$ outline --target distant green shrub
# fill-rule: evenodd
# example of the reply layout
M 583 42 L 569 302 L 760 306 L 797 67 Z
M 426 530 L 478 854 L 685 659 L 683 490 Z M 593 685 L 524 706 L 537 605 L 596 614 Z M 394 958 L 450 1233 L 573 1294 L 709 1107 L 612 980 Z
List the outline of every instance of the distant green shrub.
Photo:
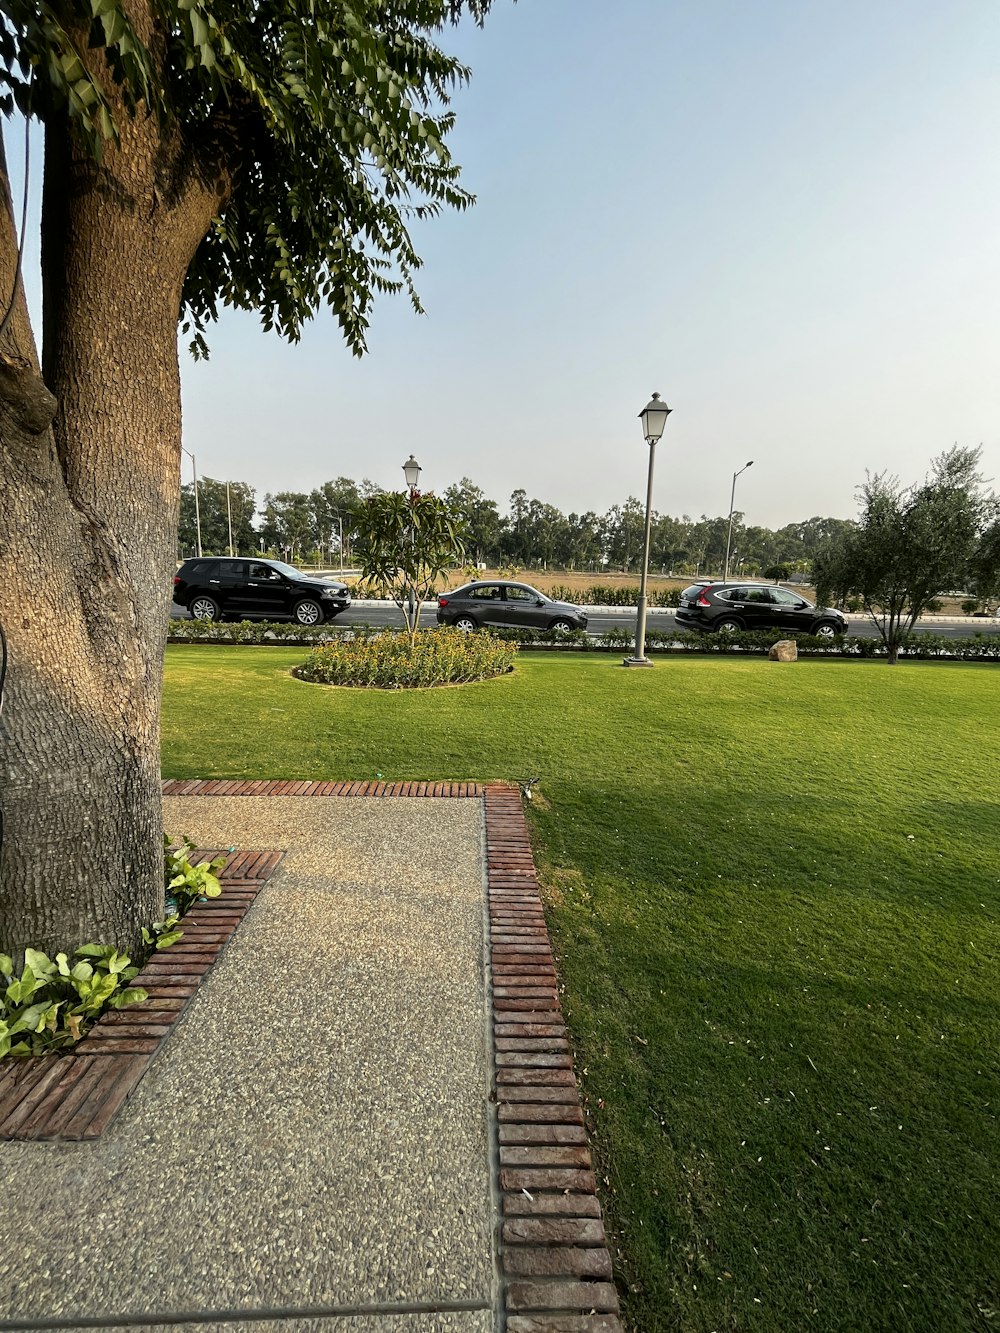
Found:
M 293 672 L 297 677 L 308 682 L 366 688 L 389 689 L 421 688 L 449 684 L 469 683 L 495 677 L 511 669 L 518 649 L 516 644 L 491 633 L 466 634 L 452 627 L 419 632 L 412 646 L 408 632 L 387 631 L 362 638 L 332 642 L 314 649 L 308 660 Z

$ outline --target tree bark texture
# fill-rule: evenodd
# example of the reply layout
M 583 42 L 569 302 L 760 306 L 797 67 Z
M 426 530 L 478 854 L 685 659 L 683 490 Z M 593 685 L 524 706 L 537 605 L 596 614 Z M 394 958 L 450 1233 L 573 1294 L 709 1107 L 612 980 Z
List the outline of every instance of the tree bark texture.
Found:
M 163 131 L 155 118 L 121 112 L 121 146 L 108 145 L 101 165 L 89 158 L 64 119 L 46 124 L 42 222 L 43 350 L 41 377 L 23 298 L 0 354 L 0 546 L 4 557 L 0 617 L 7 639 L 8 663 L 0 730 L 0 949 L 16 955 L 27 945 L 52 951 L 95 940 L 134 950 L 142 926 L 163 915 L 162 814 L 159 757 L 159 700 L 176 543 L 181 424 L 176 325 L 184 276 L 218 206 L 218 195 L 190 170 L 181 137 Z M 15 248 L 9 191 L 0 226 L 0 292 L 9 293 Z

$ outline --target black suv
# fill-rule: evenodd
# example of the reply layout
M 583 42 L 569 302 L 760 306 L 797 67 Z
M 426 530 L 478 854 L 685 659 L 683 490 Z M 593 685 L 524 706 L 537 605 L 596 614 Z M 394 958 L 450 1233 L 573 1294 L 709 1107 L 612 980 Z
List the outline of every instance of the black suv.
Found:
M 847 618 L 837 609 L 816 606 L 792 590 L 773 584 L 751 583 L 744 580 L 697 583 L 683 590 L 675 616 L 678 626 L 706 632 L 782 629 L 827 637 L 847 633 Z
M 241 619 L 255 618 L 278 619 L 290 616 L 300 624 L 310 626 L 331 619 L 350 605 L 350 594 L 347 585 L 305 575 L 282 561 L 246 558 L 203 557 L 185 560 L 174 577 L 173 601 L 188 608 L 194 619 L 214 621 L 230 617 Z

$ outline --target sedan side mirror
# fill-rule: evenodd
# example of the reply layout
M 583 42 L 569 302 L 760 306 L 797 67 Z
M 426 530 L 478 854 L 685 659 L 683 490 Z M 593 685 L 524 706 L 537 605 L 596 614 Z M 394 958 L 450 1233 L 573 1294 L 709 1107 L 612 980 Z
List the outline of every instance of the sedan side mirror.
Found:
M 544 599 L 540 597 L 536 599 L 536 606 L 544 606 L 545 604 Z

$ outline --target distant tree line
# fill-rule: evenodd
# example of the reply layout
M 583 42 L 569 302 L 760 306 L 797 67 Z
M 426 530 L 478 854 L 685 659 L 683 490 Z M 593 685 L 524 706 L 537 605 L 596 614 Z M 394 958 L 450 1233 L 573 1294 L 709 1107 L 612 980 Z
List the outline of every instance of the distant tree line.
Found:
M 634 495 L 603 512 L 566 513 L 517 489 L 511 494 L 507 513 L 467 476 L 443 491 L 442 496 L 467 525 L 469 561 L 487 566 L 600 572 L 606 569 L 637 573 L 642 557 L 644 506 Z M 350 563 L 355 515 L 361 502 L 382 490 L 371 481 L 339 477 L 311 491 L 267 493 L 258 507 L 255 489 L 246 482 L 230 482 L 227 511 L 227 483 L 200 477 L 198 500 L 203 552 L 225 555 L 230 545 L 230 515 L 233 554 L 266 553 L 300 563 Z M 816 516 L 775 530 L 745 524 L 742 512 L 734 514 L 731 571 L 758 575 L 775 566 L 785 566 L 788 572 L 807 574 L 816 555 L 828 542 L 854 527 L 852 521 Z M 721 571 L 725 555 L 729 516 L 673 517 L 655 512 L 652 521 L 650 570 L 683 575 Z M 197 540 L 193 482 L 181 487 L 179 556 L 194 554 Z

